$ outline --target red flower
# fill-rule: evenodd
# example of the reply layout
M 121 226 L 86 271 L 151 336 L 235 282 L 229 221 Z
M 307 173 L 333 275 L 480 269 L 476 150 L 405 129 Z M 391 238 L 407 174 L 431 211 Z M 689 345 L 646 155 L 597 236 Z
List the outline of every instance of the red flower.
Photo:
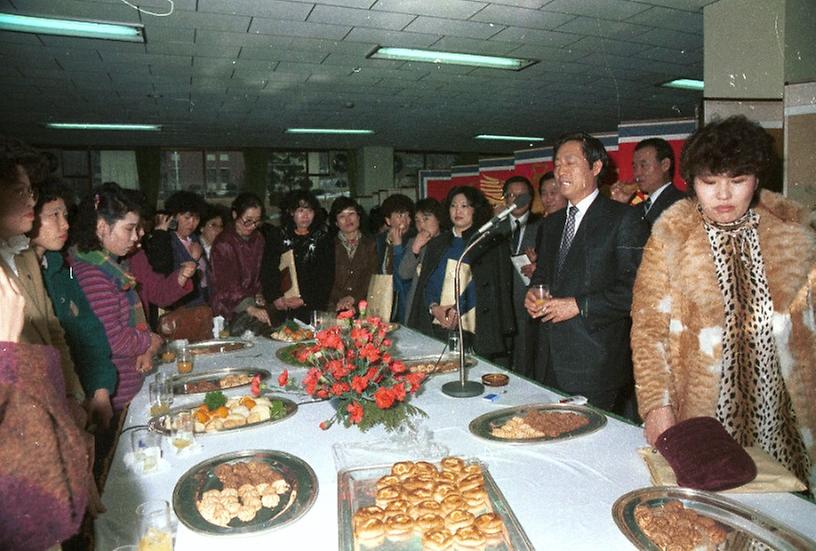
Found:
M 340 396 L 351 389 L 346 383 L 336 383 L 331 386 L 331 393 L 335 396 Z
M 379 349 L 372 344 L 368 342 L 360 351 L 361 357 L 367 360 L 371 363 L 377 362 L 380 358 L 380 353 Z
M 350 319 L 352 319 L 355 313 L 353 308 L 350 308 L 350 309 L 339 312 L 336 317 L 341 320 Z
M 355 401 L 347 406 L 347 410 L 349 417 L 350 422 L 354 424 L 358 424 L 362 420 L 364 411 L 362 406 L 357 402 Z
M 382 345 L 385 347 L 389 347 L 393 344 L 392 343 L 391 339 L 383 339 L 382 341 Z
M 256 397 L 260 396 L 261 392 L 260 386 L 261 384 L 261 377 L 259 373 L 253 376 L 251 384 L 251 391 L 252 395 Z
M 403 362 L 399 360 L 397 360 L 390 363 L 389 367 L 394 374 L 401 374 L 406 372 L 407 368 Z
M 328 420 L 324 421 L 323 421 L 319 424 L 319 428 L 322 430 L 328 430 L 330 427 L 332 423 Z
M 404 383 L 399 383 L 390 388 L 394 396 L 395 400 L 400 401 L 405 400 L 406 396 L 406 389 Z
M 352 377 L 351 388 L 359 394 L 362 394 L 368 386 L 368 379 L 364 377 L 356 376 Z
M 288 371 L 288 370 L 284 369 L 286 370 L 282 371 L 278 377 L 278 382 L 279 386 L 284 387 L 287 385 L 289 376 Z M 256 377 L 260 377 L 257 374 Z
M 307 363 L 309 357 L 312 352 L 309 347 L 304 347 L 298 349 L 296 353 L 296 358 L 299 363 Z
M 325 399 L 329 397 L 329 392 L 325 389 L 321 389 L 316 392 L 316 397 L 320 399 Z
M 367 311 L 368 304 L 366 300 L 362 299 L 363 300 L 360 300 L 358 304 L 358 308 L 361 314 L 361 316 L 365 316 Z
M 409 392 L 414 393 L 418 390 L 424 377 L 424 373 L 409 373 L 405 375 L 405 381 L 409 383 L 410 387 Z
M 380 387 L 374 394 L 375 402 L 378 408 L 382 409 L 386 409 L 390 408 L 393 404 L 395 399 L 394 393 L 389 389 L 385 387 Z

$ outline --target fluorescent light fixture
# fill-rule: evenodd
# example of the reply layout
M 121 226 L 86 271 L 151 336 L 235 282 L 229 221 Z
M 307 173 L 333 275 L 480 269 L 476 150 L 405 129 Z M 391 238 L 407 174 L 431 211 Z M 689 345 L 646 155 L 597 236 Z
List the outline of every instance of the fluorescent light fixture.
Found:
M 289 128 L 284 132 L 291 134 L 312 134 L 351 135 L 367 135 L 374 134 L 374 130 L 362 129 L 353 129 L 331 128 Z
M 137 24 L 122 24 L 97 21 L 57 18 L 52 18 L 4 13 L 0 13 L 0 30 L 31 33 L 125 41 L 141 43 L 145 43 L 145 38 L 143 25 Z
M 516 141 L 537 142 L 541 142 L 545 139 L 541 137 L 530 137 L 522 136 L 504 135 L 482 134 L 475 136 L 475 139 L 490 140 Z
M 461 65 L 519 71 L 537 62 L 537 60 L 471 54 L 407 48 L 387 47 L 379 47 L 366 57 L 378 59 L 396 60 Z
M 119 124 L 97 123 L 46 123 L 45 126 L 50 129 L 69 130 L 90 130 L 113 131 L 161 131 L 161 125 L 147 124 Z
M 704 91 L 704 81 L 684 78 L 681 78 L 659 84 L 659 86 L 663 87 L 697 91 Z

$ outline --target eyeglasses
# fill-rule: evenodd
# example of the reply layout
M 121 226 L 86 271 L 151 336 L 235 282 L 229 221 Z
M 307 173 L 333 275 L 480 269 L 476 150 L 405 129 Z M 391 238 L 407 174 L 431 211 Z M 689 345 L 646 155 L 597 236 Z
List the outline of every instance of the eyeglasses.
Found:
M 240 218 L 239 221 L 244 227 L 249 228 L 253 228 L 259 225 L 262 221 L 261 219 L 250 219 Z

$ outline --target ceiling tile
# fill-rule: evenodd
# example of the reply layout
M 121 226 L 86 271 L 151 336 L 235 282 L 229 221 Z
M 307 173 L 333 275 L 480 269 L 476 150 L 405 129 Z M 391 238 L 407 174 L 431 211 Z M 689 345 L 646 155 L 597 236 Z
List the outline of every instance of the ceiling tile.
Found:
M 206 29 L 235 32 L 245 32 L 249 26 L 251 18 L 243 15 L 228 15 L 176 10 L 171 16 L 158 18 L 146 18 L 144 21 L 146 32 L 149 38 L 150 30 L 154 27 L 168 27 L 173 29 L 186 28 Z
M 703 7 L 715 3 L 720 0 L 649 0 L 650 4 L 663 6 L 676 9 L 681 9 L 694 12 L 702 10 Z
M 406 62 L 398 69 L 405 71 L 419 71 L 425 73 L 461 74 L 470 74 L 477 68 L 468 66 L 440 64 L 413 62 Z
M 572 45 L 559 48 L 554 48 L 546 46 L 534 44 L 527 44 L 513 50 L 508 54 L 514 57 L 519 57 L 529 59 L 547 60 L 574 61 L 580 59 L 586 56 L 588 52 L 573 48 Z
M 702 50 L 703 44 L 703 39 L 702 35 L 692 34 L 666 29 L 652 29 L 637 38 L 638 41 L 658 46 L 664 46 L 668 44 L 684 49 Z
M 376 67 L 389 69 L 390 68 L 397 68 L 403 65 L 405 61 L 370 59 L 360 56 L 355 56 L 335 54 L 329 54 L 322 63 L 325 65 L 332 65 L 345 66 L 351 70 L 357 67 Z
M 287 36 L 295 36 L 315 38 L 337 39 L 341 39 L 347 35 L 352 27 L 346 26 L 316 23 L 288 21 L 257 17 L 252 19 L 252 23 L 248 33 L 253 34 L 269 34 Z
M 24 0 L 15 2 L 19 13 L 24 14 L 51 17 L 67 17 L 91 20 L 128 23 L 139 23 L 139 17 L 138 12 L 121 2 L 108 4 L 94 3 L 90 4 L 86 1 L 68 0 L 61 0 L 57 2 L 52 0 Z
M 346 41 L 361 42 L 376 44 L 383 46 L 400 47 L 428 47 L 440 39 L 442 35 L 410 32 L 387 31 L 381 30 L 362 28 L 354 28 L 345 39 Z
M 400 30 L 407 26 L 415 17 L 414 15 L 373 11 L 332 6 L 316 5 L 308 18 L 308 22 L 325 23 L 392 30 Z
M 293 50 L 321 52 L 325 54 L 334 53 L 345 55 L 351 55 L 366 56 L 371 50 L 375 43 L 359 42 L 353 42 L 347 38 L 344 40 L 328 40 L 301 38 L 292 38 L 288 47 Z
M 410 32 L 427 33 L 465 37 L 487 39 L 494 35 L 503 29 L 502 25 L 497 25 L 490 23 L 484 23 L 420 16 L 407 26 L 405 30 Z
M 305 63 L 313 63 L 318 64 L 322 62 L 329 54 L 319 51 L 296 50 L 276 48 L 265 48 L 267 49 L 243 47 L 240 51 L 240 60 L 248 59 L 278 61 L 291 61 Z
M 240 46 L 226 45 L 198 44 L 173 43 L 166 42 L 153 45 L 147 43 L 147 54 L 166 54 L 180 56 L 223 57 L 226 58 L 237 58 L 242 49 Z
M 167 46 L 171 46 L 175 44 L 192 44 L 195 39 L 195 28 L 182 28 L 166 27 L 153 25 L 149 29 L 145 28 L 146 45 L 148 49 L 155 44 L 162 44 Z
M 520 43 L 489 41 L 458 37 L 444 36 L 430 48 L 435 50 L 490 55 L 499 55 L 506 54 L 522 45 Z
M 627 39 L 634 40 L 653 28 L 629 23 L 609 21 L 592 17 L 580 16 L 561 26 L 558 30 L 564 32 L 568 32 L 590 36 L 598 36 L 607 37 L 625 40 Z
M 39 38 L 46 46 L 68 50 L 102 50 L 124 52 L 145 52 L 145 45 L 141 43 L 136 43 L 116 41 L 110 41 L 94 39 L 46 35 L 38 35 Z
M 538 30 L 516 27 L 508 27 L 490 39 L 493 40 L 540 44 L 557 48 L 574 42 L 580 38 L 580 36 L 563 32 Z
M 688 33 L 703 34 L 703 15 L 700 11 L 695 13 L 660 7 L 654 7 L 628 19 L 627 22 L 642 24 L 662 28 L 671 29 Z
M 318 74 L 324 73 L 333 74 L 347 74 L 351 72 L 352 68 L 343 66 L 336 66 L 305 63 L 281 62 L 276 70 L 285 73 L 295 73 Z
M 514 26 L 550 30 L 554 29 L 574 18 L 574 16 L 565 14 L 504 6 L 490 5 L 471 18 L 472 21 L 479 21 Z
M 412 14 L 449 18 L 466 19 L 476 13 L 488 4 L 485 2 L 476 2 L 465 0 L 447 0 L 443 1 L 435 0 L 378 0 L 374 5 L 372 9 Z
M 658 47 L 652 47 L 644 48 L 636 54 L 645 59 L 690 65 L 702 64 L 703 60 L 703 52 L 700 50 L 688 50 L 680 48 Z
M 6 47 L 13 44 L 36 46 L 43 46 L 36 35 L 28 33 L 4 31 L 0 31 L 0 48 Z
M 616 55 L 627 56 L 631 55 L 633 56 L 638 55 L 642 50 L 650 48 L 644 44 L 628 41 L 622 41 L 609 38 L 600 39 L 593 36 L 587 36 L 569 45 L 569 49 L 587 52 L 595 52 L 599 49 L 599 44 L 602 45 L 604 51 Z
M 294 2 L 271 0 L 198 0 L 197 12 L 210 12 L 223 14 L 242 15 L 257 17 L 268 17 L 304 21 L 312 8 L 309 4 Z
M 543 7 L 542 10 L 570 14 L 588 16 L 611 20 L 623 20 L 628 18 L 649 8 L 648 4 L 623 0 L 552 0 Z

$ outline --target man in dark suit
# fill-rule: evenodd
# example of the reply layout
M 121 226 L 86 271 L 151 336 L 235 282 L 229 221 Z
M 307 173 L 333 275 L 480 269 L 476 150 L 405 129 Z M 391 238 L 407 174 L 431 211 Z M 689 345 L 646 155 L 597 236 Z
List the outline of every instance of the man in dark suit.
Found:
M 528 250 L 535 249 L 537 233 L 541 217 L 531 212 L 533 187 L 529 180 L 522 176 L 512 176 L 503 183 L 503 196 L 506 207 L 513 205 L 520 196 L 527 195 L 529 199 L 525 206 L 513 210 L 501 226 L 501 232 L 506 240 L 512 262 L 512 284 L 513 310 L 516 322 L 516 332 L 512 339 L 512 346 L 507 348 L 512 350 L 512 369 L 525 376 L 532 376 L 532 359 L 534 352 L 530 347 L 534 345 L 534 340 L 533 323 L 524 307 L 524 300 L 532 273 L 536 265 L 531 262 L 527 255 Z
M 583 132 L 563 136 L 554 146 L 555 176 L 561 192 L 568 201 L 567 207 L 547 217 L 541 222 L 538 261 L 524 304 L 532 318 L 540 319 L 535 374 L 537 380 L 570 394 L 583 394 L 593 406 L 613 411 L 622 411 L 626 388 L 632 381 L 630 341 L 632 287 L 649 230 L 640 213 L 625 204 L 618 203 L 599 194 L 598 183 L 610 160 L 600 140 Z M 538 284 L 549 285 L 550 297 L 541 300 L 536 298 Z
M 632 163 L 634 179 L 640 190 L 650 195 L 644 202 L 634 205 L 638 209 L 642 209 L 644 218 L 651 227 L 663 211 L 678 200 L 684 197 L 684 193 L 672 184 L 672 179 L 675 168 L 675 160 L 673 151 L 669 143 L 660 138 L 649 138 L 638 143 L 634 151 Z

